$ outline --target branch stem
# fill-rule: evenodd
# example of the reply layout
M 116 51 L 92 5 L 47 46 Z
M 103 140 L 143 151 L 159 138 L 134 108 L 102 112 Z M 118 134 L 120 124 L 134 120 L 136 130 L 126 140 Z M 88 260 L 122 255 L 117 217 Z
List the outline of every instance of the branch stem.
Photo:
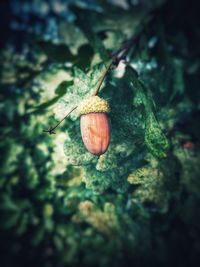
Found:
M 102 84 L 105 79 L 105 78 L 111 67 L 113 63 L 114 62 L 111 62 L 104 72 L 100 81 L 98 85 L 97 86 L 97 87 L 92 95 L 93 96 L 97 95 L 100 89 Z
M 63 116 L 63 119 L 57 123 L 54 127 L 49 128 L 48 130 L 44 130 L 43 132 L 48 132 L 51 136 L 51 134 L 55 134 L 54 130 L 69 116 L 78 106 L 76 106 L 72 108 L 65 116 L 64 118 Z

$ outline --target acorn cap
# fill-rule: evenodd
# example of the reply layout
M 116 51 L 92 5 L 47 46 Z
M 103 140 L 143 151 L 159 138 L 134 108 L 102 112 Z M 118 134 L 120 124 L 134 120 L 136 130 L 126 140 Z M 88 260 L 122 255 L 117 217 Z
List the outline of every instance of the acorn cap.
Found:
M 103 99 L 98 96 L 92 96 L 83 100 L 78 107 L 78 111 L 80 116 L 85 114 L 92 113 L 108 113 L 109 111 L 109 105 L 107 101 Z

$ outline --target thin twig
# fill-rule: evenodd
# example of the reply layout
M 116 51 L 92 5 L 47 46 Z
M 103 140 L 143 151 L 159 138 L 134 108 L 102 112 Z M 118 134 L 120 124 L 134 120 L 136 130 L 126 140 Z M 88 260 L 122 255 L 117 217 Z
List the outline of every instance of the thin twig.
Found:
M 74 106 L 76 107 L 73 107 L 73 109 L 69 111 L 65 117 L 53 127 L 52 127 L 47 130 L 43 130 L 43 132 L 48 132 L 51 136 L 51 134 L 55 134 L 54 130 L 59 126 L 62 122 L 63 121 L 75 110 L 78 106 Z
M 111 67 L 113 63 L 112 61 L 106 69 L 102 76 L 101 80 L 100 81 L 97 86 L 97 87 L 92 95 L 93 96 L 97 95 L 99 90 L 100 89 L 102 84 L 105 79 L 105 78 Z

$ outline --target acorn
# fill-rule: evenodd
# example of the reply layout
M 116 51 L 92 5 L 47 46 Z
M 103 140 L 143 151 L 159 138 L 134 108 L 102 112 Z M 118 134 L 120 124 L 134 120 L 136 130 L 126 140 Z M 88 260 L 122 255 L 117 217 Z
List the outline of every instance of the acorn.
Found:
M 109 120 L 106 113 L 110 112 L 109 111 L 109 105 L 107 101 L 103 99 L 98 96 L 92 96 L 82 101 L 78 108 L 78 110 L 80 117 L 80 126 L 82 139 L 85 146 L 89 152 L 96 155 L 100 155 L 104 154 L 107 150 L 109 145 L 110 139 L 110 129 Z

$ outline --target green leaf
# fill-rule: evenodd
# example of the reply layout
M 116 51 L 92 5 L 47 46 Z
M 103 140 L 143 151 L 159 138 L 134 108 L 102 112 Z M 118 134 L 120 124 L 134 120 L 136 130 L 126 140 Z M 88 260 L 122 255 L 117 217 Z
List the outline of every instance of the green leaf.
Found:
M 80 47 L 88 43 L 88 42 L 84 35 L 74 24 L 74 23 L 66 21 L 63 21 L 59 23 L 59 32 L 62 37 L 64 43 L 66 44 L 73 55 L 77 55 Z
M 171 101 L 175 96 L 183 94 L 185 89 L 184 76 L 184 70 L 183 61 L 179 59 L 175 58 L 173 61 L 174 74 L 173 77 L 173 90 L 172 94 L 170 98 Z
M 112 179 L 113 173 L 108 171 L 104 172 L 98 171 L 94 169 L 89 165 L 90 166 L 85 166 L 84 171 L 83 177 L 83 181 L 86 183 L 86 187 L 89 189 L 91 189 L 96 193 L 101 193 L 108 189 L 112 182 Z
M 111 62 L 111 60 L 107 60 L 107 61 L 102 62 L 94 66 L 88 73 L 89 78 L 90 80 L 89 84 L 91 88 L 91 89 L 95 90 L 95 89 L 100 81 L 103 75 L 103 74 L 109 66 Z
M 73 55 L 68 47 L 64 44 L 55 45 L 49 42 L 47 42 L 41 41 L 43 42 L 39 42 L 39 45 L 42 50 L 48 57 L 50 59 L 54 62 L 56 62 L 65 63 L 66 61 L 71 62 L 75 60 L 76 59 L 76 55 Z
M 84 70 L 89 66 L 90 66 L 92 59 L 92 58 L 94 54 L 92 47 L 88 44 L 84 44 L 86 45 L 83 45 L 79 48 L 78 53 L 76 60 L 75 59 L 73 63 L 77 65 L 76 66 L 82 69 L 83 70 Z
M 149 150 L 155 157 L 162 158 L 167 156 L 167 153 L 169 149 L 169 143 L 167 139 L 161 130 L 155 117 L 153 113 L 148 113 L 150 114 L 146 114 L 145 125 L 145 142 Z
M 30 113 L 36 113 L 48 108 L 56 103 L 62 96 L 66 94 L 67 90 L 67 88 L 73 84 L 73 82 L 71 81 L 64 81 L 60 83 L 55 90 L 55 92 L 56 96 L 50 100 L 39 105 L 35 107 L 34 108 L 32 112 Z
M 30 242 L 31 242 L 32 246 L 38 246 L 38 244 L 39 244 L 43 241 L 45 233 L 45 230 L 43 226 L 41 225 L 39 225 L 34 231 L 34 233 Z
M 18 205 L 13 201 L 9 195 L 2 195 L 0 206 L 0 209 L 3 210 L 16 211 L 16 213 L 19 209 Z
M 90 15 L 86 10 L 80 9 L 73 7 L 73 11 L 76 13 L 77 17 L 76 22 L 78 26 L 82 31 L 88 40 L 94 50 L 94 52 L 100 55 L 100 56 L 103 61 L 107 61 L 109 58 L 109 56 L 101 40 L 95 32 L 92 25 L 93 25 L 93 16 Z
M 55 90 L 55 94 L 61 96 L 62 96 L 67 92 L 67 88 L 73 84 L 73 82 L 71 81 L 64 81 L 62 82 L 61 82 Z
M 52 99 L 44 103 L 43 103 L 40 105 L 34 108 L 34 111 L 30 113 L 36 113 L 48 108 L 49 107 L 55 104 L 60 98 L 60 96 L 57 96 Z
M 10 213 L 7 217 L 6 215 L 6 219 L 5 222 L 2 222 L 2 228 L 7 229 L 9 229 L 17 225 L 18 222 L 20 218 L 21 214 L 18 212 L 12 212 L 14 213 Z
M 128 67 L 128 75 L 131 81 L 131 85 L 133 86 L 133 90 L 135 91 L 135 96 L 133 100 L 133 105 L 138 108 L 138 107 L 142 107 L 145 121 L 145 143 L 147 146 L 150 152 L 155 156 L 159 158 L 166 157 L 167 153 L 169 149 L 169 143 L 167 139 L 160 128 L 160 127 L 155 117 L 153 110 L 154 102 L 148 90 L 141 80 L 140 80 L 135 71 Z
M 70 137 L 65 141 L 64 146 L 64 151 L 68 164 L 77 165 L 85 165 L 89 164 L 94 163 L 98 160 L 98 157 L 88 152 L 83 144 L 80 133 L 80 131 L 77 126 L 70 129 Z

